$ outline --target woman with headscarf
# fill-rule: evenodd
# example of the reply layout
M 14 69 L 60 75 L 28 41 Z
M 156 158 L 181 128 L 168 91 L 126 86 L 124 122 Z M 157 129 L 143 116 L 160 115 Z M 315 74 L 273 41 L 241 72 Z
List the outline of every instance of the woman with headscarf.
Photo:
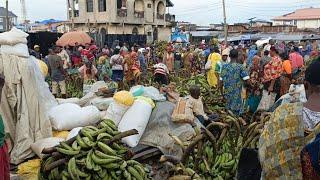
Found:
M 84 81 L 84 83 L 88 82 L 89 81 L 96 81 L 97 79 L 96 74 L 97 76 L 98 71 L 94 65 L 93 65 L 91 61 L 85 60 L 85 64 L 78 69 L 78 70 Z
M 264 89 L 271 93 L 272 92 L 276 94 L 276 100 L 280 98 L 280 78 L 281 76 L 283 71 L 282 62 L 281 58 L 280 58 L 276 49 L 273 45 L 270 49 L 270 55 L 272 59 L 264 66 L 264 73 L 263 77 Z
M 216 65 L 222 58 L 220 54 L 219 48 L 218 47 L 214 47 L 213 53 L 210 54 L 207 62 L 205 66 L 205 69 L 208 70 L 207 79 L 208 82 L 211 87 L 217 87 L 218 83 L 218 81 L 215 70 Z
M 99 58 L 97 62 L 98 78 L 99 81 L 107 81 L 111 79 L 112 74 L 112 70 L 111 70 L 109 58 L 106 52 L 103 52 Z
M 261 73 L 260 62 L 261 58 L 257 55 L 255 55 L 252 59 L 252 65 L 249 72 L 250 74 L 250 78 L 248 81 L 248 88 L 249 96 L 248 100 L 249 110 L 253 113 L 256 111 L 260 102 L 261 98 L 262 83 L 261 82 Z
M 119 83 L 119 86 L 122 85 L 124 76 L 124 60 L 122 56 L 120 54 L 120 48 L 118 45 L 114 50 L 114 55 L 112 56 L 110 60 L 110 64 L 112 68 L 112 80 L 115 82 Z
M 320 155 L 320 137 L 319 133 L 320 115 L 320 78 L 319 74 L 320 68 L 320 61 L 314 61 L 307 69 L 305 73 L 305 80 L 304 84 L 308 101 L 306 103 L 298 102 L 292 102 L 279 106 L 272 115 L 270 120 L 265 125 L 259 141 L 259 157 L 262 169 L 261 179 L 320 179 L 319 171 L 320 171 L 319 161 Z M 311 141 L 313 141 L 309 144 L 306 144 Z
M 140 83 L 140 78 L 142 73 L 141 72 L 141 67 L 140 62 L 138 58 L 138 53 L 137 53 L 133 51 L 132 53 L 131 51 L 130 57 L 132 65 L 131 69 L 133 74 L 133 79 L 134 77 L 135 84 Z

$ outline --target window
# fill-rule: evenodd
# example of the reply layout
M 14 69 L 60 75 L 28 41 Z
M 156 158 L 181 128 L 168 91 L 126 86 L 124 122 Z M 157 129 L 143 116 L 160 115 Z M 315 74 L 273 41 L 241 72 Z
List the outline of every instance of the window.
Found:
M 148 4 L 147 6 L 148 8 L 152 8 L 152 4 Z
M 117 9 L 121 9 L 122 5 L 122 0 L 117 0 Z
M 98 6 L 99 12 L 105 12 L 106 10 L 106 0 L 99 0 L 98 2 Z
M 4 18 L 0 18 L 0 23 L 4 22 Z
M 138 28 L 136 27 L 134 27 L 132 31 L 132 35 L 138 35 Z
M 148 32 L 147 34 L 148 36 L 152 36 L 152 32 Z
M 4 30 L 4 26 L 1 24 L 0 26 L 0 30 Z
M 93 12 L 93 0 L 86 0 L 87 13 L 88 12 Z
M 126 7 L 126 0 L 117 0 L 117 9 L 121 9 L 122 7 Z

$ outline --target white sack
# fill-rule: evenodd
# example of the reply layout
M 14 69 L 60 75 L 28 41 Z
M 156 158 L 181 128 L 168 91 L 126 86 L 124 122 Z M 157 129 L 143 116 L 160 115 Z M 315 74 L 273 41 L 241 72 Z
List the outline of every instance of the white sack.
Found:
M 1 54 L 16 55 L 15 56 L 28 58 L 30 56 L 28 48 L 29 47 L 25 44 L 20 43 L 12 46 L 8 45 L 1 45 L 1 46 L 0 50 Z
M 152 112 L 152 106 L 148 103 L 142 100 L 135 100 L 134 104 L 132 105 L 124 115 L 119 124 L 118 128 L 120 132 L 128 131 L 129 130 L 134 129 L 138 130 L 139 134 L 127 137 L 122 139 L 122 141 L 128 145 L 128 146 L 133 147 L 137 146 L 141 138 L 144 133 L 145 129 L 148 124 L 150 116 Z
M 92 105 L 96 107 L 101 111 L 103 111 L 107 110 L 111 103 L 114 101 L 113 98 L 106 98 L 98 97 L 96 98 L 95 98 L 90 101 L 90 105 Z
M 77 136 L 79 132 L 83 127 L 79 127 L 72 129 L 69 133 L 69 135 L 68 135 L 66 140 L 72 139 L 72 138 Z
M 112 120 L 117 126 L 119 124 L 124 114 L 126 113 L 129 108 L 129 106 L 123 105 L 114 101 L 115 102 L 112 102 L 108 108 L 106 115 L 103 119 L 108 119 Z
M 58 101 L 58 104 L 66 104 L 67 103 L 78 104 L 80 100 L 79 98 L 72 98 L 64 99 L 59 98 L 55 99 Z
M 43 157 L 42 150 L 46 148 L 49 148 L 59 145 L 59 143 L 64 141 L 66 140 L 62 138 L 50 137 L 51 138 L 47 138 L 39 140 L 32 144 L 31 143 L 31 148 L 36 155 L 41 158 Z
M 5 32 L 0 34 L 0 45 L 8 45 L 12 46 L 20 43 L 27 44 L 27 40 L 26 38 L 30 35 L 14 27 L 10 30 L 11 31 Z
M 69 103 L 65 104 L 62 104 L 57 106 L 53 108 L 49 111 L 49 117 L 51 121 L 53 128 L 53 129 L 61 131 L 64 130 L 70 130 L 77 127 L 82 126 L 80 127 L 91 125 L 98 122 L 100 119 L 100 113 L 98 109 L 94 106 L 89 106 L 82 108 L 78 105 Z

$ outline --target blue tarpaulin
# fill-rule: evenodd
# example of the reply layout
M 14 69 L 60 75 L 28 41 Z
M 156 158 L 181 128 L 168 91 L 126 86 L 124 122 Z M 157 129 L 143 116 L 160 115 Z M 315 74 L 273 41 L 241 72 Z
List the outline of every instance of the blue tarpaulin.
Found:
M 188 42 L 187 35 L 185 34 L 183 34 L 179 32 L 176 30 L 171 36 L 171 41 L 174 42 L 182 43 L 186 43 Z
M 38 23 L 42 24 L 46 24 L 44 25 L 50 24 L 62 22 L 61 20 L 49 19 L 45 20 L 44 20 Z

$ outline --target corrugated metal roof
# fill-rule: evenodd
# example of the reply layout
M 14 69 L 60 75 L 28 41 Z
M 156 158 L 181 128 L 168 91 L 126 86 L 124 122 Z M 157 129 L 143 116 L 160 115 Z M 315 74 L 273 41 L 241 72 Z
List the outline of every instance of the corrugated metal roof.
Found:
M 220 34 L 220 32 L 206 31 L 190 31 L 190 34 L 195 37 L 199 37 L 212 36 L 216 36 Z
M 0 17 L 5 17 L 6 15 L 6 9 L 4 7 L 0 7 Z M 9 11 L 9 17 L 17 17 L 13 12 Z

